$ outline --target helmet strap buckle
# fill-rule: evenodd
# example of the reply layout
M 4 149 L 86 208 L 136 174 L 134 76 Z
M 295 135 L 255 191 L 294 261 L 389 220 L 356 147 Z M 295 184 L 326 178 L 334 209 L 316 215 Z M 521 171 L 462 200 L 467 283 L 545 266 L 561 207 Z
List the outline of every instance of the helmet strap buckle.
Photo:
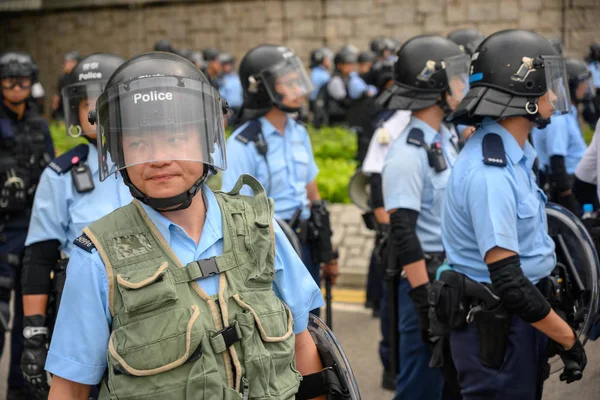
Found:
M 533 103 L 530 101 L 528 101 L 525 106 L 525 108 L 526 112 L 530 115 L 534 115 L 538 113 L 539 109 L 538 103 L 534 101 Z

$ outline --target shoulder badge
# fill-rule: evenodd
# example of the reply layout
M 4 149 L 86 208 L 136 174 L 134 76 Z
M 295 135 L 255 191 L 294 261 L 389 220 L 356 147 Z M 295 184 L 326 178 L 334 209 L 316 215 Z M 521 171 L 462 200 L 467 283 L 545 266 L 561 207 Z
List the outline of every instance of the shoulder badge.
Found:
M 420 147 L 424 146 L 424 132 L 420 129 L 416 128 L 412 128 L 407 137 L 407 143 L 413 145 Z
M 82 234 L 74 240 L 73 244 L 82 249 L 90 253 L 92 253 L 95 248 L 95 247 L 92 241 L 88 238 L 86 234 Z
M 58 174 L 62 174 L 68 172 L 74 166 L 81 162 L 86 162 L 89 152 L 89 146 L 86 144 L 80 144 L 74 148 L 54 159 L 48 166 Z
M 485 135 L 482 141 L 482 145 L 483 163 L 487 165 L 502 167 L 506 167 L 506 155 L 502 139 L 498 134 L 493 133 L 489 133 Z
M 250 121 L 246 126 L 236 137 L 236 139 L 246 145 L 250 142 L 255 141 L 257 137 L 261 131 L 261 126 L 260 121 L 255 119 Z

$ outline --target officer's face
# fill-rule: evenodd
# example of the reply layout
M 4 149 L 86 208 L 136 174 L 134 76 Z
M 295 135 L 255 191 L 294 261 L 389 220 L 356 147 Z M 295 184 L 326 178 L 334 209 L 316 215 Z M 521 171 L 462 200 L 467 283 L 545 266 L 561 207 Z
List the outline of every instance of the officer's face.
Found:
M 10 78 L 1 78 L 2 92 L 2 97 L 12 103 L 19 103 L 24 101 L 30 96 L 31 92 L 31 87 L 32 83 L 30 77 L 14 77 Z
M 590 81 L 586 80 L 579 83 L 575 91 L 576 99 L 572 99 L 575 100 L 583 100 L 585 96 L 590 90 L 589 86 L 589 82 Z
M 548 90 L 548 92 L 540 97 L 538 101 L 538 111 L 542 118 L 550 118 L 554 113 L 555 109 L 552 103 L 556 101 L 557 97 L 555 93 L 551 90 Z
M 65 60 L 63 63 L 63 69 L 64 73 L 69 74 L 77 64 L 77 61 L 75 60 Z
M 291 72 L 283 76 L 278 77 L 275 86 L 275 91 L 282 96 L 282 104 L 287 107 L 296 108 L 301 107 L 304 100 L 308 93 L 301 80 L 299 72 Z
M 355 63 L 341 63 L 337 65 L 337 66 L 340 72 L 344 75 L 348 75 L 353 72 L 357 70 L 357 64 Z
M 96 131 L 94 126 L 89 123 L 88 118 L 88 112 L 95 108 L 97 97 L 92 98 L 87 98 L 80 101 L 79 106 L 78 113 L 80 125 L 84 134 L 88 137 L 92 139 L 96 139 Z
M 145 132 L 137 134 L 128 134 L 123 140 L 123 151 L 126 165 L 132 165 L 127 168 L 128 176 L 133 184 L 144 193 L 153 198 L 166 198 L 178 195 L 189 189 L 202 175 L 204 168 L 202 153 L 202 146 L 200 133 L 193 128 L 186 131 L 176 132 Z
M 221 74 L 223 70 L 223 66 L 221 62 L 217 60 L 214 60 L 209 63 L 210 70 L 211 68 L 211 73 L 215 75 L 219 75 Z
M 332 60 L 329 58 L 324 58 L 322 64 L 326 69 L 330 69 L 332 64 Z
M 358 68 L 359 74 L 365 74 L 369 72 L 372 66 L 372 62 L 363 62 L 365 63 L 360 63 Z
M 223 68 L 223 73 L 228 74 L 230 74 L 233 70 L 233 65 L 228 63 L 226 64 L 222 64 Z

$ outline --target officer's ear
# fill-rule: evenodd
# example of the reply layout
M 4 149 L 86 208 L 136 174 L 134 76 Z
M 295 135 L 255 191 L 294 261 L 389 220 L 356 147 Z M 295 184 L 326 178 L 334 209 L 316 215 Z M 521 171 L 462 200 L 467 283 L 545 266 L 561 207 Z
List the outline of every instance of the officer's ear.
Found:
M 88 111 L 88 122 L 92 125 L 96 124 L 95 123 L 97 118 L 97 114 L 95 109 Z

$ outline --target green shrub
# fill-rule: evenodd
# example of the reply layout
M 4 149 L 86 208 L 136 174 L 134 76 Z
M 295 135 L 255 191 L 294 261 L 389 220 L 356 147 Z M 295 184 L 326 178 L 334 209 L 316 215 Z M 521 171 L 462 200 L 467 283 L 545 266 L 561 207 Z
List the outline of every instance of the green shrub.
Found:
M 357 151 L 357 142 L 356 135 L 350 130 L 339 127 L 324 127 L 319 130 L 317 130 L 309 124 L 308 129 L 312 145 L 315 158 L 332 158 L 348 160 L 353 160 Z
M 66 130 L 64 123 L 55 121 L 51 123 L 49 127 L 52 138 L 54 145 L 56 156 L 58 156 L 61 154 L 82 143 L 88 143 L 83 137 L 75 138 L 67 135 Z
M 316 158 L 316 162 L 320 170 L 317 179 L 317 184 L 321 197 L 332 203 L 351 203 L 348 193 L 348 184 L 350 179 L 356 170 L 357 162 L 353 160 L 338 159 L 330 158 Z
M 588 146 L 590 144 L 594 134 L 594 130 L 586 123 L 586 124 L 582 126 L 582 133 L 585 141 Z

